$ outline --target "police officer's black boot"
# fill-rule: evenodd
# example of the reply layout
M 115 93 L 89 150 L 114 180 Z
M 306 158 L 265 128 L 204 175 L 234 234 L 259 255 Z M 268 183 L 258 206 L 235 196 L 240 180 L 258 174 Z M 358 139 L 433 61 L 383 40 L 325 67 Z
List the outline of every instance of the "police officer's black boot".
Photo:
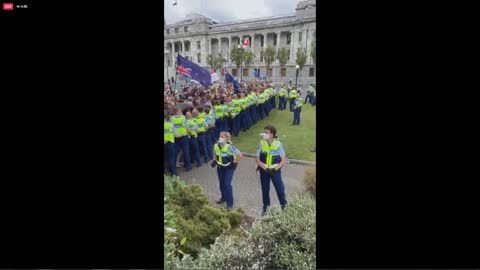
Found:
M 216 201 L 217 204 L 221 204 L 227 201 L 223 198 L 219 199 L 221 200 Z

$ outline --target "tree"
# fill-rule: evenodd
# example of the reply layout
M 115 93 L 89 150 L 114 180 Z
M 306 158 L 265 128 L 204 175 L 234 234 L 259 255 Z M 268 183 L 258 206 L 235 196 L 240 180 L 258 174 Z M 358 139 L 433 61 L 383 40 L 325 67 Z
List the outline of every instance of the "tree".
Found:
M 255 54 L 251 51 L 250 50 L 246 51 L 243 55 L 243 59 L 245 66 L 247 69 L 248 70 L 255 57 Z
M 269 70 L 272 63 L 274 62 L 275 58 L 275 49 L 270 45 L 268 45 L 264 51 L 263 53 L 264 55 L 264 59 L 267 71 L 267 80 L 268 78 L 268 70 Z
M 289 54 L 287 49 L 285 48 L 279 48 L 277 52 L 277 59 L 279 60 L 280 66 L 281 68 L 285 67 L 286 63 L 288 62 L 288 58 Z M 283 81 L 283 75 L 282 77 L 282 83 Z
M 244 50 L 239 48 L 235 46 L 231 49 L 231 56 L 232 62 L 234 62 L 237 68 L 240 68 L 242 61 L 243 61 L 241 53 L 241 50 Z
M 216 68 L 220 68 L 221 70 L 222 77 L 224 76 L 224 72 L 223 68 L 224 64 L 227 60 L 225 59 L 221 53 L 219 53 L 215 60 L 216 62 Z M 216 71 L 215 69 L 214 71 Z
M 301 74 L 301 72 L 303 68 L 306 63 L 307 59 L 307 52 L 305 48 L 298 48 L 296 56 L 296 62 L 298 66 L 299 64 L 299 78 Z

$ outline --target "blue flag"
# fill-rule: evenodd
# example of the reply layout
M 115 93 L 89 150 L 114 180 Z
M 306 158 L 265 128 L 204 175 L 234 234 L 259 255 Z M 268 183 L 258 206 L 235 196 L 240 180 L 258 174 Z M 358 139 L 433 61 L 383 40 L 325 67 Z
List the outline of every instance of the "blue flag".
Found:
M 178 54 L 177 59 L 177 70 L 182 76 L 182 74 L 187 76 L 194 80 L 198 81 L 201 84 L 205 87 L 209 86 L 211 82 L 211 76 L 209 71 L 190 61 Z
M 235 92 L 236 94 L 239 90 L 240 86 L 238 82 L 228 73 L 226 73 L 225 76 L 225 81 L 228 83 L 233 83 Z
M 256 78 L 260 78 L 260 72 L 256 70 L 254 70 L 254 77 Z

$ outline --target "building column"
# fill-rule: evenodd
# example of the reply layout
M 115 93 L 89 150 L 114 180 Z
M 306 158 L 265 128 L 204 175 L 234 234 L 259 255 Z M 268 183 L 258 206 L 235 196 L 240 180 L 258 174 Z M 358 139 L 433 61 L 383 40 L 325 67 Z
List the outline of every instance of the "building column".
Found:
M 277 37 L 277 48 L 280 48 L 280 40 L 281 32 L 278 32 L 276 33 Z
M 290 53 L 290 62 L 293 63 L 295 62 L 294 55 L 295 57 L 294 49 L 295 51 L 295 40 L 296 34 L 295 36 L 295 31 L 291 31 L 290 34 L 291 32 L 291 36 Z
M 230 66 L 231 62 L 231 55 L 230 55 L 232 47 L 232 38 L 231 36 L 229 37 L 228 38 L 229 43 L 228 48 L 228 63 Z
M 250 34 L 251 38 L 251 49 L 254 54 L 255 54 L 254 41 L 254 34 Z M 255 59 L 254 57 L 254 61 L 255 63 Z

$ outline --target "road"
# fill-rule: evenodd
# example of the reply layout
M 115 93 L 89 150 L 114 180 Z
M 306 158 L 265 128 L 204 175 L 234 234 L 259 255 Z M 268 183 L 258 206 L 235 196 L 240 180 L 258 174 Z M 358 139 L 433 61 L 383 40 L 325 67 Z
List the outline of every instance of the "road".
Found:
M 257 165 L 254 158 L 245 157 L 239 163 L 234 175 L 233 184 L 234 206 L 243 208 L 248 216 L 257 217 L 261 215 L 262 207 L 262 197 L 259 174 L 256 170 Z M 216 168 L 211 168 L 210 164 L 205 164 L 198 168 L 194 165 L 191 171 L 185 172 L 184 168 L 176 168 L 180 178 L 184 180 L 187 184 L 198 184 L 202 186 L 204 193 L 208 195 L 211 204 L 215 206 L 219 206 L 214 202 L 220 198 L 219 182 L 218 177 L 216 172 Z M 282 178 L 284 183 L 287 196 L 287 201 L 291 194 L 304 191 L 304 171 L 306 167 L 302 165 L 292 164 L 286 164 L 282 171 Z M 271 206 L 280 204 L 273 185 L 271 182 L 270 195 Z

